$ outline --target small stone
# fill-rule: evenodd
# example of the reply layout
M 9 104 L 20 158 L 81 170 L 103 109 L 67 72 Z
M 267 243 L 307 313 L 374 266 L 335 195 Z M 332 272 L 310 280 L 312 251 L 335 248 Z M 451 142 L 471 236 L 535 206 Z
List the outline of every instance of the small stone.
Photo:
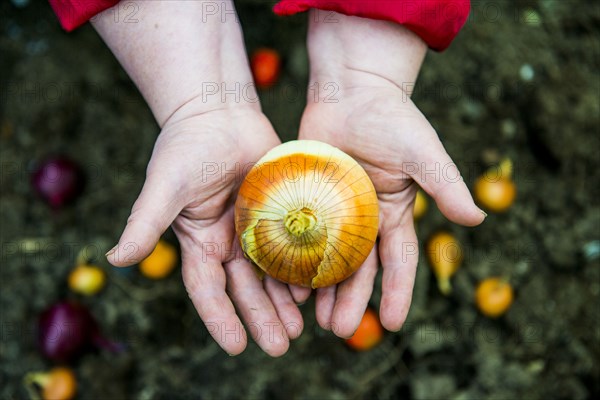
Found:
M 504 137 L 510 139 L 514 138 L 517 132 L 517 126 L 513 119 L 503 119 L 501 122 L 501 131 Z
M 523 64 L 520 68 L 519 73 L 520 79 L 526 82 L 532 81 L 535 75 L 535 72 L 533 68 L 530 64 Z
M 411 383 L 413 395 L 415 399 L 436 399 L 447 398 L 455 392 L 456 386 L 454 379 L 451 375 L 441 374 L 437 375 L 421 374 L 423 375 L 418 375 L 413 379 Z
M 442 348 L 446 343 L 445 337 L 447 333 L 439 324 L 429 323 L 422 324 L 419 324 L 414 327 L 414 332 L 409 339 L 409 345 L 412 351 L 417 357 L 430 352 L 436 351 Z
M 528 8 L 524 10 L 522 15 L 524 23 L 531 26 L 536 26 L 536 27 L 541 25 L 542 21 L 541 17 L 538 12 L 533 9 L 529 8 Z
M 528 372 L 535 375 L 543 371 L 545 367 L 545 361 L 540 359 L 541 360 L 535 360 L 530 362 L 527 367 Z
M 526 261 L 520 261 L 516 263 L 514 268 L 514 272 L 519 275 L 525 275 L 529 272 L 530 268 L 530 264 Z
M 591 261 L 598 259 L 600 255 L 600 240 L 592 240 L 594 241 L 587 242 L 583 247 L 583 252 L 586 259 L 586 260 Z
M 11 0 L 12 4 L 16 7 L 18 8 L 22 8 L 26 7 L 29 3 L 29 0 Z

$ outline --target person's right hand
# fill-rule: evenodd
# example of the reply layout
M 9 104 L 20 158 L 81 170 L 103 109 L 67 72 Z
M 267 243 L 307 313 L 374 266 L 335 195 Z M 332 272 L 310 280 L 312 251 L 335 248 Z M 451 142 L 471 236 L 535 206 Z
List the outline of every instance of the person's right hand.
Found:
M 121 23 L 114 18 L 124 13 L 110 9 L 94 17 L 92 23 L 139 88 L 162 129 L 155 146 L 147 171 L 146 181 L 117 246 L 108 255 L 108 261 L 117 266 L 131 265 L 140 261 L 150 254 L 162 233 L 172 224 L 181 246 L 183 279 L 190 297 L 212 336 L 228 354 L 238 354 L 246 348 L 247 338 L 241 319 L 259 346 L 273 357 L 287 352 L 290 338 L 298 337 L 302 330 L 302 318 L 287 287 L 281 284 L 261 283 L 250 264 L 242 255 L 234 233 L 233 204 L 244 173 L 279 141 L 271 125 L 261 112 L 251 75 L 239 23 L 231 0 L 225 0 L 217 5 L 217 13 L 207 13 L 204 2 L 139 1 L 135 16 L 136 23 Z
M 284 285 L 276 286 L 277 293 L 270 298 L 249 262 L 242 255 L 234 232 L 233 205 L 244 172 L 271 148 L 279 144 L 279 140 L 267 119 L 259 110 L 251 107 L 237 107 L 212 111 L 204 114 L 196 115 L 188 110 L 184 115 L 175 114 L 168 120 L 158 138 L 149 164 L 145 183 L 117 246 L 108 255 L 108 259 L 115 267 L 136 264 L 150 254 L 162 234 L 172 224 L 181 246 L 183 279 L 189 295 L 208 330 L 221 347 L 230 354 L 239 354 L 246 347 L 246 333 L 234 306 L 256 341 L 263 350 L 273 356 L 283 355 L 289 347 L 289 338 L 296 338 L 302 330 L 302 318 L 289 292 L 280 290 Z

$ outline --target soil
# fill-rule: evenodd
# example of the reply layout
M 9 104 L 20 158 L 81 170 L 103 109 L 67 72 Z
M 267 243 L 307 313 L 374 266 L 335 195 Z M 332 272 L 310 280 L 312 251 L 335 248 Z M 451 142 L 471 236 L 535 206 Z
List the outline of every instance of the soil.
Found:
M 505 214 L 491 214 L 480 228 L 452 226 L 432 205 L 417 227 L 421 240 L 443 227 L 457 235 L 465 248 L 465 262 L 453 280 L 454 292 L 448 297 L 441 296 L 425 259 L 421 259 L 409 321 L 399 333 L 387 333 L 383 343 L 370 352 L 357 353 L 315 323 L 313 299 L 302 306 L 306 329 L 284 357 L 273 360 L 252 343 L 241 356 L 229 357 L 212 341 L 187 296 L 178 273 L 158 282 L 147 281 L 135 267 L 115 270 L 101 256 L 117 239 L 143 182 L 145 168 L 159 129 L 135 87 L 89 24 L 71 34 L 63 33 L 46 2 L 12 1 L 0 4 L 0 28 L 1 286 L 0 399 L 27 398 L 21 379 L 27 372 L 47 369 L 52 365 L 40 356 L 35 343 L 35 320 L 40 310 L 69 294 L 64 281 L 82 248 L 106 270 L 110 282 L 100 295 L 79 300 L 89 306 L 109 337 L 126 342 L 129 350 L 116 356 L 103 351 L 87 354 L 74 365 L 79 383 L 78 399 L 317 398 L 405 398 L 424 399 L 597 398 L 600 394 L 600 253 L 599 66 L 600 5 L 577 1 L 474 2 L 470 21 L 448 51 L 428 54 L 413 99 L 433 124 L 469 185 L 491 164 L 508 155 L 513 161 L 518 194 L 516 204 Z M 284 59 L 283 75 L 275 88 L 261 93 L 263 108 L 284 141 L 295 137 L 304 102 L 307 68 L 305 43 L 306 15 L 276 19 L 266 2 L 245 0 L 237 4 L 249 51 L 263 45 L 278 48 Z M 84 195 L 73 205 L 59 212 L 51 210 L 32 193 L 28 175 L 40 159 L 55 153 L 67 154 L 82 165 L 88 178 Z M 505 315 L 492 321 L 478 313 L 472 297 L 478 281 L 494 274 L 508 277 L 515 290 L 515 302 Z M 371 304 L 377 306 L 381 289 L 376 286 Z

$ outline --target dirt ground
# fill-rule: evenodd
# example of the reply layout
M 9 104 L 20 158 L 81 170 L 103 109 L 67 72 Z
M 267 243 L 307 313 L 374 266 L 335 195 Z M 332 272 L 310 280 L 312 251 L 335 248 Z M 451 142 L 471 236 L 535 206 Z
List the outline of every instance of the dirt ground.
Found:
M 253 344 L 239 357 L 229 357 L 211 340 L 187 296 L 177 272 L 164 281 L 149 282 L 134 268 L 113 270 L 101 256 L 117 239 L 143 182 L 144 172 L 158 129 L 136 88 L 89 25 L 70 34 L 62 32 L 48 5 L 42 1 L 11 0 L 0 4 L 0 82 L 1 232 L 2 246 L 0 295 L 2 338 L 0 345 L 0 399 L 19 399 L 27 396 L 20 381 L 27 372 L 51 367 L 36 349 L 34 323 L 38 312 L 58 299 L 70 296 L 64 282 L 78 252 L 85 246 L 109 275 L 109 284 L 99 296 L 84 299 L 110 337 L 127 343 L 130 350 L 117 356 L 103 352 L 87 354 L 75 366 L 80 388 L 78 399 L 319 398 L 509 399 L 516 398 L 586 399 L 600 396 L 600 249 L 599 63 L 600 5 L 584 1 L 533 0 L 521 2 L 475 1 L 469 23 L 448 51 L 428 55 L 413 99 L 434 125 L 469 185 L 499 154 L 513 159 L 518 195 L 516 203 L 506 214 L 493 214 L 478 228 L 454 227 L 432 206 L 417 228 L 421 240 L 443 227 L 458 235 L 467 253 L 464 264 L 453 280 L 454 294 L 445 298 L 438 291 L 426 260 L 421 260 L 409 319 L 401 333 L 387 333 L 384 342 L 372 351 L 358 354 L 348 349 L 342 341 L 317 327 L 312 300 L 302 306 L 306 329 L 284 357 L 272 360 Z M 265 111 L 284 140 L 294 138 L 303 106 L 307 72 L 305 41 L 306 15 L 283 19 L 272 16 L 267 2 L 245 0 L 237 4 L 249 49 L 271 45 L 284 55 L 284 71 L 279 85 L 262 95 Z M 88 178 L 84 195 L 72 206 L 58 213 L 51 210 L 32 193 L 28 178 L 37 161 L 54 152 L 67 154 L 83 165 Z M 515 289 L 515 302 L 506 315 L 494 321 L 484 317 L 476 309 L 472 298 L 477 281 L 491 275 L 508 275 Z M 381 290 L 376 286 L 371 304 L 377 306 Z

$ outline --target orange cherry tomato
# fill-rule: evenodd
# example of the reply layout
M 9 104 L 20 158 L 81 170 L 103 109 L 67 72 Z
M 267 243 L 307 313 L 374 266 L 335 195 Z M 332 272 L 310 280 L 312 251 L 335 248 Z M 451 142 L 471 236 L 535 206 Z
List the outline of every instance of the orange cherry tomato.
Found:
M 56 367 L 47 372 L 36 372 L 27 374 L 24 381 L 27 389 L 32 397 L 38 398 L 39 396 L 33 385 L 37 385 L 41 390 L 41 398 L 44 400 L 70 400 L 75 396 L 77 389 L 77 384 L 74 372 L 70 368 L 64 367 Z
M 366 351 L 371 349 L 377 345 L 383 340 L 384 334 L 384 330 L 376 313 L 371 308 L 367 308 L 358 328 L 352 337 L 351 337 L 345 341 L 348 346 L 357 351 Z
M 516 197 L 516 184 L 510 179 L 501 178 L 497 179 L 491 179 L 485 175 L 482 175 L 476 180 L 474 188 L 475 197 L 480 205 L 487 210 L 494 212 L 504 212 L 513 204 Z
M 251 68 L 256 86 L 260 89 L 265 89 L 274 85 L 279 77 L 281 60 L 277 51 L 267 48 L 260 48 L 253 53 L 250 60 Z
M 487 316 L 492 318 L 496 318 L 504 314 L 510 307 L 513 301 L 514 296 L 512 287 L 508 282 L 501 278 L 496 277 L 493 277 L 482 280 L 476 289 L 475 298 L 477 306 L 482 313 Z
M 140 272 L 145 276 L 152 279 L 161 279 L 170 274 L 177 264 L 178 260 L 178 256 L 177 251 L 174 246 L 164 240 L 160 240 L 151 254 L 147 258 L 140 262 Z
M 62 367 L 55 367 L 49 373 L 49 382 L 43 387 L 42 394 L 43 400 L 67 400 L 71 399 L 75 396 L 77 385 L 75 375 L 70 368 Z

